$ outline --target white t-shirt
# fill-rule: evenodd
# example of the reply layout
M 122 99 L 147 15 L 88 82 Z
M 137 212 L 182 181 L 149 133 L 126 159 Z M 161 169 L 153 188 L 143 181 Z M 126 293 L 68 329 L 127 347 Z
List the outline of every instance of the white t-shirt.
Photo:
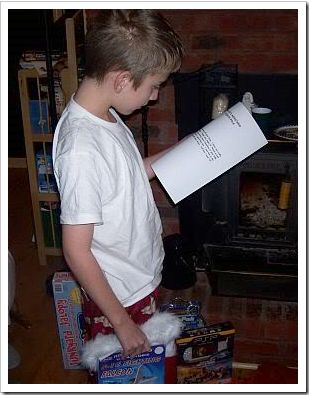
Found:
M 162 261 L 164 256 L 162 240 L 162 225 L 142 159 L 132 134 L 114 110 L 110 110 L 117 122 L 113 123 L 105 121 L 95 116 L 76 103 L 72 98 L 62 115 L 55 132 L 53 147 L 53 157 L 54 171 L 61 197 L 61 212 L 60 223 L 65 224 L 95 224 L 91 250 L 114 292 L 124 307 L 130 306 L 149 294 L 158 286 L 161 280 Z

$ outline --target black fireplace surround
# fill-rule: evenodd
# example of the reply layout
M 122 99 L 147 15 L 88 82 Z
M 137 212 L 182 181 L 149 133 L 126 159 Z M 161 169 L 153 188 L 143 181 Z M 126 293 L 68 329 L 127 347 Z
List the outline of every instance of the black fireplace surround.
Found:
M 295 301 L 297 300 L 297 275 L 298 271 L 297 248 L 297 142 L 269 142 L 266 146 L 207 185 L 183 200 L 178 205 L 181 234 L 187 239 L 193 248 L 203 250 L 206 268 L 213 294 Z M 209 69 L 201 70 L 195 73 L 185 73 L 177 74 L 174 80 L 176 111 L 179 139 L 199 129 L 210 121 L 212 101 L 215 94 L 225 92 L 229 96 L 230 106 L 241 100 L 244 93 L 250 90 L 259 106 L 273 108 L 273 129 L 280 126 L 291 124 L 297 125 L 297 75 L 275 75 L 237 74 L 235 80 L 224 91 L 224 87 L 207 86 L 200 81 L 206 81 L 202 73 L 207 73 Z M 281 185 L 288 175 L 291 185 L 288 209 L 278 209 L 278 202 Z M 271 135 L 268 140 L 276 140 Z

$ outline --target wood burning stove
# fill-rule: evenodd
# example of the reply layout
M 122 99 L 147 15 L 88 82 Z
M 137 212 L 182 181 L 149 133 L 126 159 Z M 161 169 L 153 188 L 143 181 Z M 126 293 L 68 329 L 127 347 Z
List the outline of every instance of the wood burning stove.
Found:
M 259 151 L 190 196 L 179 203 L 180 232 L 196 249 L 203 249 L 205 253 L 205 265 L 213 292 L 217 294 L 266 298 L 295 301 L 297 297 L 297 275 L 298 271 L 297 252 L 297 144 L 273 141 Z M 200 98 L 208 96 L 199 94 L 199 78 L 194 74 L 190 85 L 190 74 L 175 79 L 176 113 L 180 138 L 202 126 L 197 119 L 205 121 L 201 115 L 189 122 L 193 113 L 190 109 Z M 290 182 L 288 194 L 285 198 L 285 206 L 281 206 L 282 184 L 287 180 L 287 174 Z M 198 109 L 208 105 L 199 103 Z M 235 92 L 233 97 L 237 99 Z M 267 89 L 271 89 L 268 84 Z

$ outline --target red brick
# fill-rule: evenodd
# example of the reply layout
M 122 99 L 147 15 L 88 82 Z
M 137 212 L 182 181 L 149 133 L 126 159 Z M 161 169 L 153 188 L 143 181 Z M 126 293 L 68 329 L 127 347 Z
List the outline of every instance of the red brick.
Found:
M 239 68 L 239 72 L 250 72 L 263 73 L 269 71 L 271 71 L 270 65 L 269 54 L 267 53 L 259 53 L 261 54 L 253 53 L 244 53 L 237 63 L 238 63 Z
M 163 236 L 167 236 L 171 234 L 178 233 L 179 233 L 179 222 L 177 219 L 167 218 L 162 218 L 163 232 Z
M 285 322 L 285 326 L 286 332 L 285 330 L 286 337 L 284 337 L 288 340 L 292 341 L 296 341 L 298 337 L 298 322 L 296 321 L 287 321 Z
M 189 34 L 196 33 L 203 31 L 211 31 L 215 29 L 217 30 L 217 21 L 209 11 L 209 10 L 196 10 L 191 10 L 193 12 L 188 12 L 189 10 L 175 10 L 174 14 L 168 18 L 173 27 L 180 36 L 185 36 Z
M 261 300 L 252 299 L 248 299 L 247 298 L 246 303 L 245 315 L 247 319 L 253 319 L 257 320 L 260 319 L 263 313 L 263 301 Z
M 153 121 L 148 125 L 150 129 L 153 128 L 157 131 L 155 135 L 151 139 L 150 144 L 165 144 L 169 146 L 169 147 L 176 143 L 177 141 L 177 137 L 178 133 L 175 124 L 171 122 L 167 121 Z
M 239 333 L 243 336 L 248 338 L 257 339 L 264 339 L 264 326 L 261 320 L 255 319 L 247 319 L 249 318 L 242 320 L 239 325 Z
M 268 34 L 265 32 L 260 32 L 256 34 L 251 34 L 247 36 L 245 34 L 241 39 L 241 43 L 240 43 L 242 50 L 246 50 L 254 52 L 258 52 L 263 51 L 265 52 L 274 50 L 273 49 L 273 37 Z
M 283 305 L 283 314 L 284 318 L 288 320 L 297 321 L 298 317 L 298 304 L 296 303 L 289 302 Z
M 174 109 L 174 86 L 170 78 L 166 84 L 167 85 L 163 85 L 161 89 L 159 94 L 159 98 L 156 104 L 156 107 L 160 109 L 164 109 L 169 108 L 172 110 Z
M 280 348 L 281 348 L 280 354 L 281 352 L 281 355 L 287 355 L 296 360 L 298 359 L 298 342 L 296 341 L 293 342 L 289 341 L 285 341 L 281 344 Z
M 241 24 L 245 21 L 241 19 L 239 15 L 227 14 L 225 15 L 219 16 L 216 18 L 217 30 L 221 32 L 222 33 L 231 33 L 238 32 L 241 28 Z
M 222 315 L 222 312 L 219 311 L 211 313 L 203 312 L 203 310 L 202 309 L 202 314 L 204 318 L 205 318 L 208 325 L 216 324 L 216 323 L 220 322 L 225 321 L 225 315 L 223 319 Z
M 234 345 L 234 359 L 238 361 L 238 357 L 241 357 L 243 359 L 247 356 L 246 362 L 254 362 L 252 359 L 254 355 L 258 355 L 269 356 L 278 355 L 280 351 L 279 346 L 277 342 L 256 341 L 252 340 L 242 339 L 236 335 Z
M 164 109 L 158 108 L 159 107 L 155 107 L 153 108 L 149 108 L 148 117 L 147 116 L 148 122 L 166 121 L 170 120 L 174 118 L 174 113 L 173 108 L 168 107 Z
M 273 21 L 272 25 L 275 30 L 283 32 L 284 31 L 297 31 L 298 25 L 298 23 L 297 10 L 286 10 L 286 14 L 278 14 L 276 17 L 275 15 Z
M 198 54 L 193 52 L 189 54 L 191 55 L 189 56 L 187 55 L 184 59 L 181 67 L 181 71 L 184 72 L 190 72 L 195 71 L 200 68 L 202 64 L 210 64 L 217 61 L 216 54 L 212 52 L 215 52 L 213 51 L 208 51 L 207 55 L 205 54 Z
M 298 41 L 297 32 L 293 32 L 285 33 L 281 32 L 273 35 L 273 47 L 274 51 L 285 52 L 286 52 L 292 51 L 296 56 L 297 52 L 298 46 Z
M 272 71 L 277 72 L 289 72 L 294 73 L 292 72 L 297 72 L 298 62 L 298 58 L 296 52 L 295 54 L 291 53 L 292 54 L 272 54 L 271 59 L 270 57 L 271 63 L 270 62 Z
M 281 321 L 265 321 L 264 324 L 264 337 L 267 339 L 282 339 L 282 337 L 285 331 L 283 327 L 283 325 Z
M 207 307 L 206 315 L 216 313 L 225 314 L 225 311 L 227 303 L 226 298 L 221 296 L 212 295 L 208 297 L 207 302 L 206 309 Z
M 153 123 L 147 122 L 148 130 L 148 143 L 151 143 L 151 141 L 155 141 L 155 140 L 159 139 L 159 138 L 161 131 L 159 126 L 154 121 Z
M 149 145 L 149 156 L 154 155 L 166 149 L 170 148 L 171 144 L 167 142 L 153 141 L 151 141 Z
M 201 49 L 206 50 L 215 50 L 219 48 L 225 47 L 225 41 L 224 37 L 217 34 L 205 34 L 201 35 L 193 36 L 192 41 L 192 49 L 199 50 Z
M 240 51 L 235 50 L 223 49 L 224 50 L 218 51 L 217 56 L 217 61 L 221 61 L 228 64 L 236 64 L 240 65 L 242 61 L 242 59 L 246 59 L 248 55 L 244 53 L 241 54 Z
M 297 366 L 297 361 L 296 361 L 288 355 L 284 356 L 276 355 L 277 354 L 271 355 L 256 355 L 258 354 L 251 356 L 255 359 L 255 363 L 262 365 L 263 364 L 272 364 L 272 365 L 276 364 L 287 367 L 292 366 L 294 367 Z M 284 379 L 283 378 L 281 382 L 282 384 Z
M 228 297 L 228 302 L 227 311 L 230 317 L 231 322 L 234 318 L 236 319 L 239 319 L 244 317 L 245 301 L 245 299 L 243 298 L 236 298 L 230 297 L 229 299 Z
M 273 18 L 276 14 L 276 10 L 267 10 L 267 13 L 263 10 L 249 10 L 243 24 L 246 28 L 247 33 L 250 37 L 251 32 L 263 32 L 267 33 L 271 27 Z
M 170 205 L 167 199 L 166 195 L 162 190 L 161 188 L 155 189 L 153 187 L 153 193 L 155 201 L 157 205 L 157 206 L 164 207 L 170 207 Z
M 283 340 L 281 339 L 292 341 L 297 339 L 298 329 L 298 327 L 297 322 L 293 321 L 265 321 L 264 324 L 264 335 L 265 339 L 278 339 Z
M 280 302 L 274 301 L 270 301 L 265 303 L 265 319 L 271 321 L 282 321 L 282 303 Z
M 237 34 L 233 33 L 235 34 L 226 34 L 223 36 L 224 44 L 224 48 L 226 48 L 228 50 L 235 50 L 239 52 L 243 45 L 243 35 L 242 35 L 238 33 Z

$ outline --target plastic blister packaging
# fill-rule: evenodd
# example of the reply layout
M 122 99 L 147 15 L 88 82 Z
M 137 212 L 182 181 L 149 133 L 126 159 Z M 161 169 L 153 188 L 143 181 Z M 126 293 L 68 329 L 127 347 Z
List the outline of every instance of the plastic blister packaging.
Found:
M 197 300 L 184 300 L 178 297 L 173 299 L 168 303 L 164 304 L 160 307 L 160 311 L 167 311 L 178 316 L 181 321 L 183 326 L 182 330 L 184 332 L 188 330 L 200 328 L 205 326 L 206 322 L 205 318 L 201 316 L 201 302 Z

